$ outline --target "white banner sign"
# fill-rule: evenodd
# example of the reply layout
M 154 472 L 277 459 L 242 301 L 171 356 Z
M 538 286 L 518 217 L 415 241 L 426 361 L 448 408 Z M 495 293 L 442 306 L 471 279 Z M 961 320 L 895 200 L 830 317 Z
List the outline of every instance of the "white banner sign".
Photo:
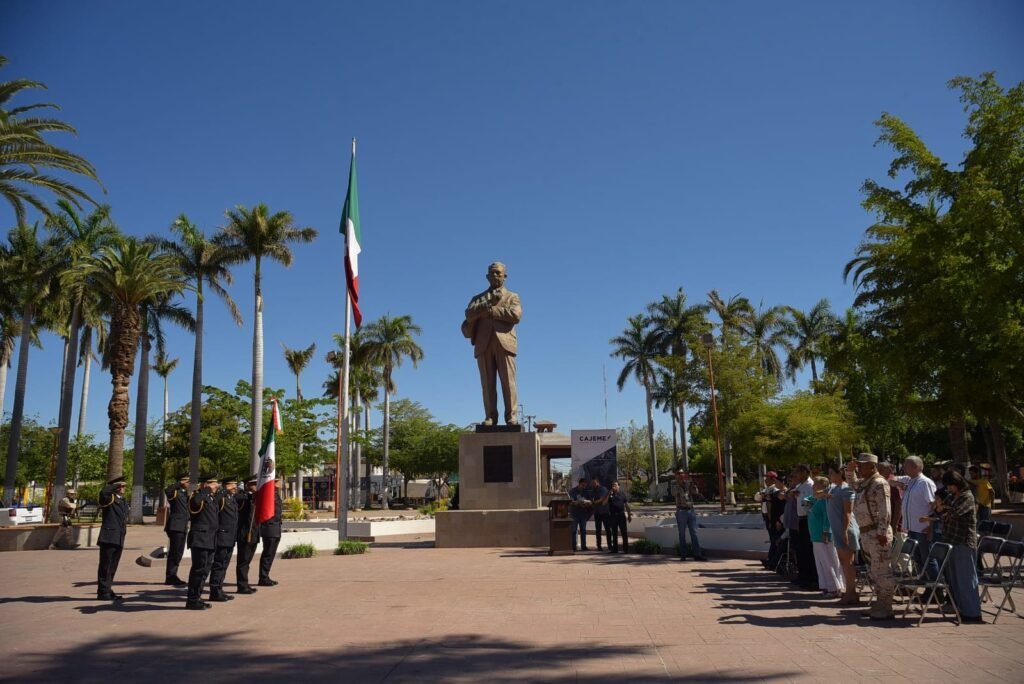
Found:
M 617 477 L 617 455 L 616 450 L 617 432 L 613 429 L 603 429 L 599 430 L 571 430 L 571 452 L 572 486 L 576 485 L 581 477 L 589 481 L 597 476 L 603 486 L 608 487 Z

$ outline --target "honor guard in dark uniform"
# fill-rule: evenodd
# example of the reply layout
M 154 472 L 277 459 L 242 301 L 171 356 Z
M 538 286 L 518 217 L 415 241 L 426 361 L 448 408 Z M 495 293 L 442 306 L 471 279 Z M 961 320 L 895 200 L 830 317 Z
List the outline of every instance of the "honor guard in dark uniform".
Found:
M 259 578 L 258 586 L 273 586 L 279 583 L 270 578 L 269 574 L 276 555 L 277 548 L 280 542 L 282 530 L 282 506 L 283 502 L 281 494 L 283 480 L 280 476 L 275 480 L 274 505 L 274 516 L 262 524 L 260 532 L 262 537 L 263 549 L 260 556 Z
M 101 491 L 99 497 L 99 503 L 102 513 L 102 525 L 97 541 L 99 548 L 99 560 L 97 586 L 97 600 L 118 600 L 123 598 L 113 592 L 112 586 L 123 548 L 129 511 L 129 506 L 123 495 L 126 487 L 125 478 L 121 476 L 108 481 Z
M 219 519 L 215 542 L 216 547 L 210 580 L 210 601 L 223 602 L 234 599 L 223 591 L 223 584 L 228 566 L 230 562 L 236 539 L 238 523 L 238 512 L 236 498 L 237 478 L 229 477 L 221 481 L 222 487 L 215 497 Z
M 258 474 L 253 474 L 246 479 L 244 491 L 238 492 L 236 498 L 238 513 L 236 571 L 236 578 L 237 594 L 251 594 L 258 591 L 249 585 L 249 568 L 259 540 L 259 525 L 255 524 L 255 502 L 254 497 L 258 480 Z
M 168 537 L 168 545 L 167 562 L 165 574 L 165 584 L 181 587 L 186 586 L 185 582 L 176 575 L 184 552 L 189 518 L 188 503 L 188 486 L 190 479 L 187 472 L 178 475 L 177 482 L 166 488 L 165 492 L 168 504 L 167 515 L 164 530 Z
M 189 509 L 191 518 L 190 541 L 192 556 L 192 564 L 189 576 L 186 608 L 197 610 L 210 608 L 211 604 L 202 601 L 203 586 L 211 570 L 216 547 L 216 540 L 219 523 L 219 512 L 216 498 L 219 482 L 215 476 L 202 477 L 203 486 L 194 492 L 189 501 Z

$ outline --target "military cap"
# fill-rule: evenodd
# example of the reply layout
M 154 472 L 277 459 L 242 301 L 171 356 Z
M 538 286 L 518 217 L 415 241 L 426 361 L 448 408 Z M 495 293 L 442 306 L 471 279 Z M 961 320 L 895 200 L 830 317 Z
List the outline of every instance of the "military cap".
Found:
M 178 481 L 191 479 L 190 478 L 190 474 L 186 471 L 178 474 L 175 479 Z
M 245 480 L 245 484 L 251 483 L 258 482 L 259 478 L 259 476 L 257 473 L 253 473 L 248 476 Z
M 867 453 L 859 453 L 856 460 L 859 463 L 872 463 L 877 464 L 879 460 L 877 456 L 873 454 Z
M 230 476 L 221 479 L 221 484 L 226 485 L 238 482 L 238 478 L 234 476 Z
M 121 475 L 107 481 L 107 485 L 115 485 L 125 483 L 125 476 Z
M 218 482 L 220 478 L 214 474 L 207 474 L 200 477 L 200 479 L 203 483 Z

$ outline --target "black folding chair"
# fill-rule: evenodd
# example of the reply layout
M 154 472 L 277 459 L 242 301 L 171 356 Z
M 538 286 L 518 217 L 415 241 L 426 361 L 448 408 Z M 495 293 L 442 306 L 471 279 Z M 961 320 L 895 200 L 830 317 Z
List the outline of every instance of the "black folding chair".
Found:
M 1012 527 L 1011 523 L 1002 522 L 994 522 L 991 534 L 993 536 L 1007 538 L 1011 535 Z
M 988 536 L 992 534 L 995 521 L 990 519 L 988 520 L 982 520 L 978 521 L 977 529 L 979 534 L 983 536 Z
M 940 588 L 949 595 L 950 591 L 945 575 L 952 548 L 948 543 L 937 542 L 932 544 L 926 561 L 916 577 L 897 581 L 897 590 L 909 596 L 904 613 L 904 617 L 908 614 L 912 605 L 917 604 L 921 610 L 918 626 L 922 624 L 929 605 L 934 602 L 935 596 Z M 939 567 L 937 576 L 934 580 L 928 578 L 927 573 L 928 564 L 933 560 L 937 561 Z M 955 601 L 950 601 L 956 620 L 956 625 L 960 624 L 960 616 Z M 947 606 L 945 601 L 938 606 L 943 618 L 946 618 Z
M 996 564 L 1000 550 L 1006 539 L 992 536 L 985 536 L 980 539 L 977 550 L 977 565 L 979 577 L 990 573 Z
M 1011 612 L 1018 613 L 1011 594 L 1015 587 L 1022 584 L 1022 564 L 1024 564 L 1024 542 L 1005 541 L 1002 545 L 996 558 L 996 562 L 988 574 L 979 578 L 979 584 L 982 588 L 981 601 L 988 599 L 994 603 L 990 593 L 990 588 L 998 588 L 1003 590 L 1004 594 L 1003 599 L 996 612 L 993 624 L 997 621 L 1007 602 L 1009 602 Z

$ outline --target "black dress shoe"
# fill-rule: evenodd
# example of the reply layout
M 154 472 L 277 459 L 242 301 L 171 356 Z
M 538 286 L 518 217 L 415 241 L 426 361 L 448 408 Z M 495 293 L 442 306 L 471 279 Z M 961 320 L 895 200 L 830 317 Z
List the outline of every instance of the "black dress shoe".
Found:
M 211 595 L 209 601 L 214 602 L 226 602 L 231 600 L 235 597 L 225 594 L 221 594 Z
M 108 594 L 97 594 L 97 600 L 118 601 L 123 600 L 123 596 L 117 594 L 112 593 Z
M 274 580 L 267 578 L 269 579 L 262 579 L 258 581 L 258 586 L 274 586 L 278 584 L 278 582 Z
M 165 580 L 165 585 L 168 585 L 178 587 L 183 587 L 187 586 L 187 583 L 181 579 L 177 577 L 173 577 Z
M 201 601 L 188 601 L 186 604 L 186 609 L 193 610 L 203 610 L 211 608 L 211 604 Z
M 694 560 L 700 562 L 705 562 L 709 560 L 706 556 L 700 555 L 702 556 L 696 556 L 695 555 Z
M 251 594 L 256 593 L 257 590 L 255 588 L 248 586 L 243 586 L 238 588 L 236 593 L 241 594 Z

